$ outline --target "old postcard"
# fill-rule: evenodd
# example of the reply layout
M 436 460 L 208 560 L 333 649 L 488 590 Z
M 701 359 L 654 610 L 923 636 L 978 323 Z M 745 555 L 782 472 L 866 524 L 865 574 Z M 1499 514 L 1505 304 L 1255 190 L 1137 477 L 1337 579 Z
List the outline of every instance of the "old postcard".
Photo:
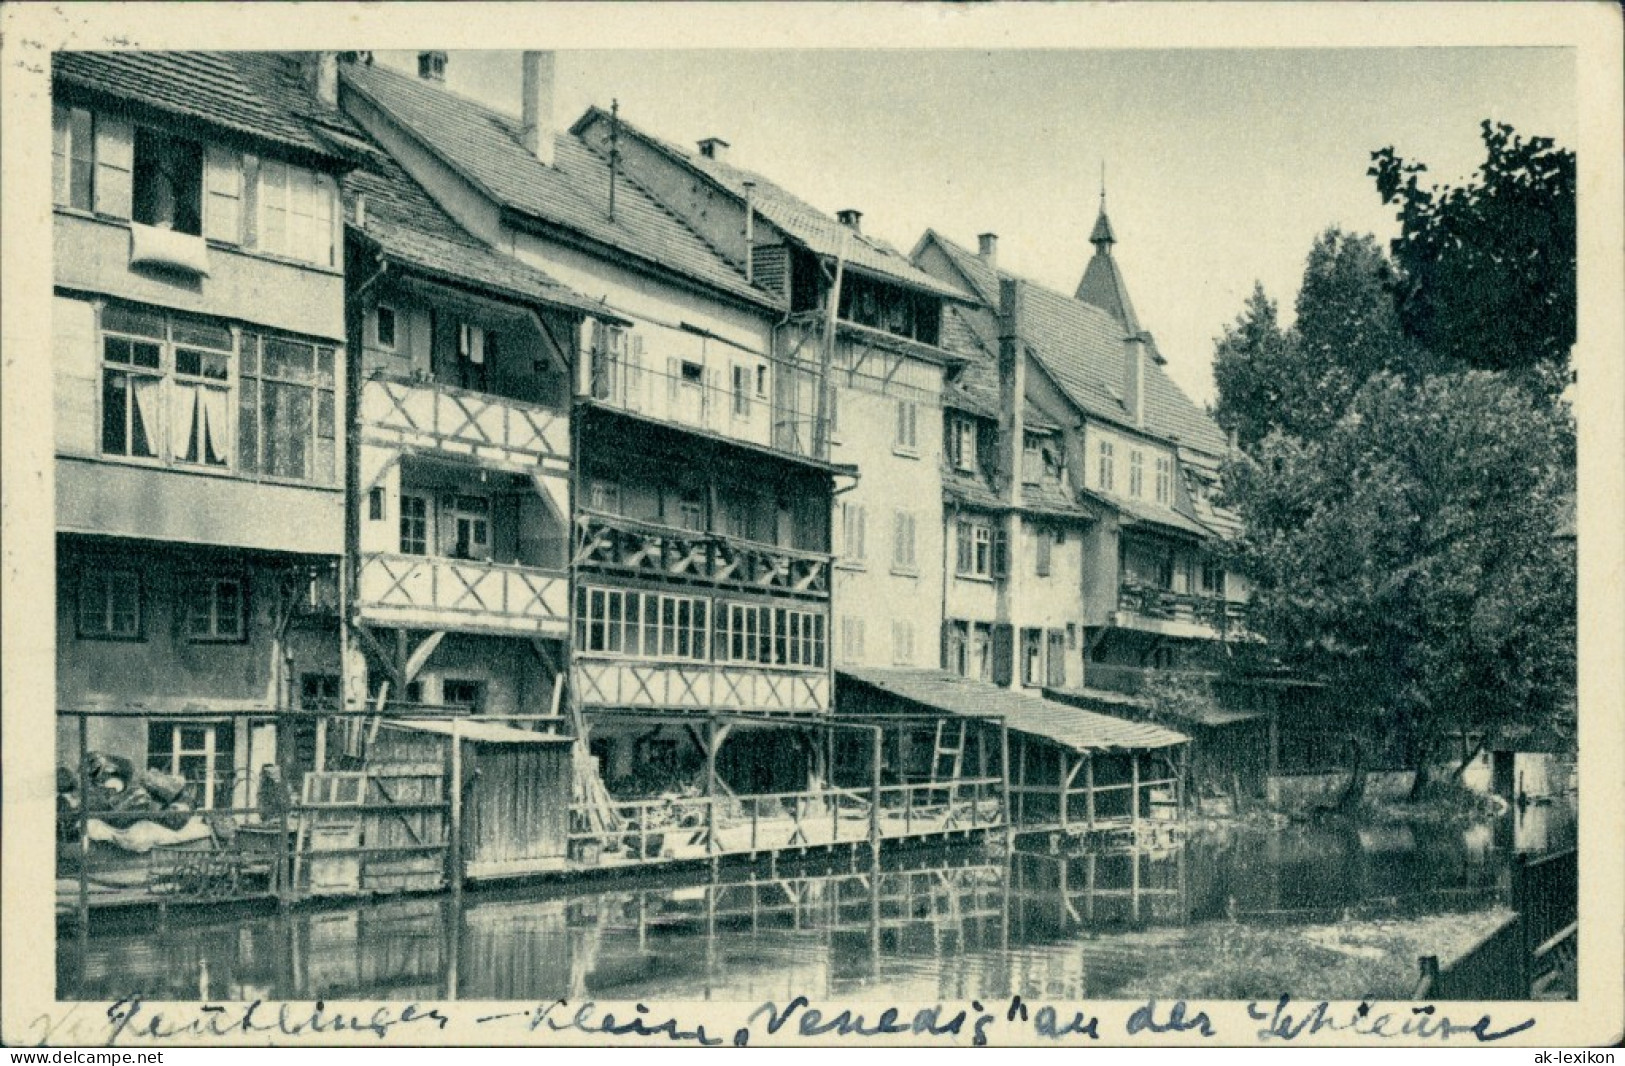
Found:
M 4 973 L 0 1028 L 7 1045 L 784 1045 L 1577 1046 L 1620 1039 L 1625 970 L 1622 485 L 1621 18 L 1612 5 L 293 5 L 8 6 L 4 11 Z

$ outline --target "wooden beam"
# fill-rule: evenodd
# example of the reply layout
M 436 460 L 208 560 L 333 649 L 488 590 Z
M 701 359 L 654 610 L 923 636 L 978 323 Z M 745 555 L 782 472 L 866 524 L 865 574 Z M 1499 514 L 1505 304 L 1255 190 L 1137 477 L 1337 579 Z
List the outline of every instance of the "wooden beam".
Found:
M 1089 829 L 1094 829 L 1096 817 L 1096 802 L 1093 757 L 1092 753 L 1085 757 L 1084 764 L 1086 800 L 1086 823 Z
M 429 634 L 407 657 L 403 669 L 403 685 L 410 684 L 427 663 L 446 635 L 445 630 L 437 630 Z M 398 631 L 404 637 L 404 630 Z
M 397 687 L 404 690 L 405 682 L 399 663 L 367 625 L 358 625 L 353 628 L 367 649 L 371 651 L 382 667 L 387 671 Z

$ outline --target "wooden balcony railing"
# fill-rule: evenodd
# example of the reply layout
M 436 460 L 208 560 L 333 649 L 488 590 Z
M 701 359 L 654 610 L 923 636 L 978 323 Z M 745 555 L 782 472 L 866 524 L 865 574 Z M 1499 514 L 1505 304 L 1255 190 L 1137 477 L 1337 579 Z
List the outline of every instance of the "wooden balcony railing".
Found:
M 572 685 L 583 706 L 594 707 L 742 711 L 769 713 L 827 713 L 831 705 L 829 672 L 822 668 L 760 667 L 739 664 L 580 657 L 576 663 Z
M 567 634 L 569 611 L 567 576 L 561 572 L 518 565 L 388 553 L 370 553 L 362 555 L 356 601 L 363 616 L 377 621 L 437 628 L 477 629 L 561 637 Z
M 377 376 L 364 383 L 361 412 L 366 439 L 375 443 L 410 444 L 462 456 L 530 466 L 546 461 L 567 462 L 570 448 L 567 414 L 535 404 L 432 382 L 415 382 Z
M 1124 580 L 1120 586 L 1117 610 L 1146 618 L 1205 626 L 1217 632 L 1238 632 L 1246 629 L 1246 605 L 1219 596 L 1182 593 L 1152 585 Z
M 579 568 L 632 574 L 760 592 L 771 592 L 825 599 L 829 594 L 830 555 L 824 553 L 801 551 L 714 533 L 684 530 L 584 509 L 577 514 L 574 565 Z

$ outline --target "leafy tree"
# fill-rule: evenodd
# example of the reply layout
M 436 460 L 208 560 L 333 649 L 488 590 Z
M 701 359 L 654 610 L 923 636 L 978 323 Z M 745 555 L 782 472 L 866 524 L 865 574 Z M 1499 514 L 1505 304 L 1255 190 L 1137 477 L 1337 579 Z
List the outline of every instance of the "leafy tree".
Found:
M 1562 496 L 1573 489 L 1562 457 L 1571 430 L 1566 413 L 1486 371 L 1436 375 L 1413 382 L 1381 370 L 1360 386 L 1343 414 L 1321 435 L 1298 437 L 1276 432 L 1227 470 L 1227 491 L 1245 521 L 1238 554 L 1254 583 L 1250 620 L 1286 664 L 1330 682 L 1343 696 L 1353 734 L 1397 733 L 1418 769 L 1426 766 L 1447 734 L 1459 731 L 1494 733 L 1559 713 L 1574 687 L 1575 581 L 1572 547 L 1556 534 Z
M 1279 327 L 1276 306 L 1257 285 L 1239 318 L 1218 341 L 1214 369 L 1219 398 L 1213 412 L 1220 425 L 1235 431 L 1244 449 L 1254 447 L 1274 430 L 1302 438 L 1322 434 L 1339 418 L 1357 389 L 1373 374 L 1384 370 L 1412 377 L 1429 369 L 1421 350 L 1405 337 L 1390 292 L 1394 272 L 1375 239 L 1368 235 L 1350 235 L 1334 228 L 1322 233 L 1310 251 L 1296 305 L 1296 320 L 1290 331 Z
M 1426 166 L 1402 160 L 1390 146 L 1374 153 L 1370 171 L 1384 204 L 1397 204 L 1401 232 L 1390 247 L 1399 271 L 1393 287 L 1405 331 L 1428 349 L 1460 366 L 1505 371 L 1543 395 L 1557 395 L 1567 383 L 1570 352 L 1576 337 L 1576 158 L 1547 137 L 1520 138 L 1511 127 L 1486 121 L 1481 126 L 1487 158 L 1471 183 L 1458 187 L 1420 185 Z

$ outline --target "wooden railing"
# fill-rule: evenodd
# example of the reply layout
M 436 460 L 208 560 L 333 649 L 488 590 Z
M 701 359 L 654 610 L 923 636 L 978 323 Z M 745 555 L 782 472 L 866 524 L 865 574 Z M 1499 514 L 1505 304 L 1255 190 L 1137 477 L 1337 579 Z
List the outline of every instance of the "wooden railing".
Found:
M 1218 632 L 1236 632 L 1246 629 L 1246 604 L 1219 596 L 1184 593 L 1148 584 L 1124 580 L 1119 589 L 1118 610 L 1143 617 L 1206 626 Z
M 386 553 L 367 553 L 362 556 L 356 600 L 363 615 L 402 622 L 457 623 L 484 628 L 563 634 L 568 628 L 568 578 L 562 572 L 511 564 Z
M 432 382 L 415 382 L 376 376 L 364 383 L 361 414 L 366 438 L 375 442 L 417 445 L 464 456 L 533 465 L 545 460 L 568 461 L 570 446 L 567 414 L 532 403 Z
M 573 690 L 584 706 L 802 713 L 827 713 L 831 704 L 829 674 L 826 668 L 764 667 L 742 664 L 582 657 L 577 660 L 572 682 Z
M 797 550 L 716 533 L 686 530 L 589 510 L 577 510 L 574 565 L 580 568 L 639 575 L 753 591 L 822 598 L 829 596 L 830 556 L 826 553 Z
M 614 802 L 607 808 L 584 804 L 571 805 L 570 853 L 575 858 L 606 865 L 685 860 L 907 838 L 999 828 L 1004 825 L 1000 777 L 963 778 L 952 782 L 885 785 L 878 788 L 828 789 L 732 796 L 702 796 Z

